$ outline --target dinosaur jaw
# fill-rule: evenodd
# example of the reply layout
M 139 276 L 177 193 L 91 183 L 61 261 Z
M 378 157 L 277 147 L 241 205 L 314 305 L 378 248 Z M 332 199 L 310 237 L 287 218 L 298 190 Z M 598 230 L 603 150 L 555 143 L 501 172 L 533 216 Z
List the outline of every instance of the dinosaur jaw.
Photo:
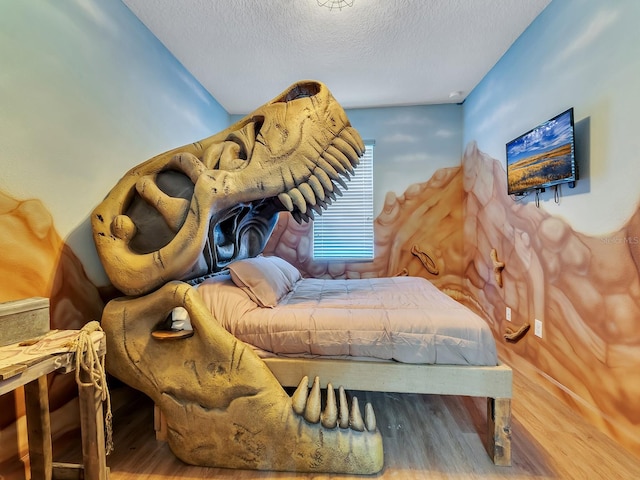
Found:
M 326 400 L 322 403 L 318 379 L 309 390 L 306 376 L 292 397 L 285 392 L 266 366 L 249 347 L 225 331 L 211 315 L 195 290 L 182 282 L 171 282 L 152 294 L 134 299 L 117 299 L 110 302 L 104 310 L 102 325 L 107 335 L 107 365 L 110 372 L 126 383 L 144 392 L 159 405 L 167 422 L 167 439 L 174 454 L 186 463 L 216 467 L 307 472 L 377 473 L 383 466 L 382 440 L 371 406 L 365 406 L 363 417 L 355 397 L 349 406 L 342 388 L 337 399 L 333 388 L 327 388 Z M 186 340 L 158 341 L 149 334 L 174 306 L 183 306 L 189 313 L 195 334 Z

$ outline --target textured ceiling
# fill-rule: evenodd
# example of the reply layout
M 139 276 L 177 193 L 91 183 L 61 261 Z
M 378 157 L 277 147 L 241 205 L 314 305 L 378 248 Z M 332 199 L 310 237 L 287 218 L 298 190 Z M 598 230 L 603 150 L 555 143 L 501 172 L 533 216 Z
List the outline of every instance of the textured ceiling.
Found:
M 352 7 L 331 10 L 319 6 L 317 0 L 122 0 L 130 9 L 217 100 L 231 114 L 248 113 L 275 96 L 296 80 L 313 79 L 325 82 L 339 102 L 347 108 L 426 104 L 460 103 L 540 12 L 549 4 L 551 0 L 355 0 Z M 462 92 L 458 97 L 449 97 L 455 91 Z

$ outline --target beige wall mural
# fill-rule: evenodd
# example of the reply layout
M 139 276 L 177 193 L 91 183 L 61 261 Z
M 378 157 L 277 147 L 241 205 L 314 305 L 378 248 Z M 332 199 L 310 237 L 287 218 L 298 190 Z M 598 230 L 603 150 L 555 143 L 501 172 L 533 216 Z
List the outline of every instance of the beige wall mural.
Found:
M 484 313 L 497 321 L 496 335 L 507 327 L 504 313 L 506 305 L 513 308 L 513 322 L 531 322 L 536 318 L 543 320 L 543 338 L 538 338 L 529 333 L 521 342 L 507 348 L 507 354 L 522 357 L 549 377 L 557 394 L 601 429 L 636 453 L 640 447 L 640 427 L 637 399 L 640 395 L 640 209 L 619 229 L 603 236 L 589 236 L 574 230 L 563 219 L 549 214 L 532 203 L 516 203 L 506 194 L 505 173 L 501 163 L 483 154 L 472 141 L 467 148 L 463 158 L 465 201 L 465 288 L 483 307 Z M 488 253 L 494 246 L 506 265 L 503 271 L 504 288 L 500 289 L 494 283 Z
M 78 329 L 91 320 L 99 320 L 103 306 L 103 302 L 96 287 L 88 280 L 81 264 L 56 231 L 51 214 L 40 201 L 35 199 L 17 200 L 0 191 L 0 231 L 12 234 L 0 236 L 0 249 L 3 259 L 0 263 L 0 302 L 36 296 L 50 298 L 51 329 Z M 26 453 L 26 440 L 23 395 L 6 394 L 0 397 L 0 464 L 20 453 Z M 74 376 L 51 376 L 49 382 L 50 402 L 52 409 L 52 429 L 55 436 L 79 426 L 77 415 L 73 413 L 73 403 L 77 393 Z
M 580 412 L 590 421 L 632 451 L 640 449 L 640 425 L 636 400 L 640 395 L 640 208 L 624 227 L 604 237 L 589 236 L 573 230 L 563 219 L 549 214 L 532 203 L 516 203 L 506 194 L 505 169 L 498 161 L 484 154 L 471 142 L 463 154 L 462 167 L 440 169 L 429 181 L 411 186 L 402 196 L 387 194 L 384 210 L 375 221 L 376 259 L 367 263 L 317 263 L 311 257 L 311 224 L 299 225 L 287 215 L 282 215 L 264 253 L 278 255 L 297 265 L 306 275 L 340 278 L 409 274 L 426 277 L 442 290 L 482 315 L 491 326 L 505 360 L 522 359 L 549 380 L 547 387 Z M 518 343 L 506 343 L 503 337 L 508 328 L 514 330 L 535 318 L 543 321 L 543 338 L 535 337 L 531 329 Z M 505 265 L 501 270 L 502 288 L 496 275 L 496 261 Z M 512 307 L 513 322 L 506 322 L 505 306 Z M 436 266 L 434 274 L 427 266 Z

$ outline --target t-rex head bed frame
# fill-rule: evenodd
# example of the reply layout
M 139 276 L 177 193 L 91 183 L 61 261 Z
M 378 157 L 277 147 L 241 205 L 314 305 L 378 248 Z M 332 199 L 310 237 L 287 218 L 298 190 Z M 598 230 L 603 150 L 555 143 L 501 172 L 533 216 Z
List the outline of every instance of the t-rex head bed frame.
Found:
M 376 473 L 383 465 L 382 442 L 371 406 L 367 404 L 363 419 L 355 397 L 349 407 L 342 389 L 337 399 L 333 388 L 328 388 L 326 401 L 322 403 L 317 380 L 309 392 L 305 377 L 291 399 L 260 358 L 219 325 L 193 288 L 183 281 L 220 271 L 232 261 L 261 254 L 281 211 L 290 211 L 297 221 L 307 221 L 331 202 L 353 170 L 364 150 L 362 140 L 324 84 L 310 81 L 294 84 L 280 95 L 219 134 L 156 156 L 127 172 L 92 214 L 92 227 L 99 257 L 113 285 L 127 296 L 110 301 L 103 312 L 102 323 L 108 339 L 108 369 L 113 375 L 150 396 L 161 407 L 168 426 L 167 438 L 172 451 L 185 462 L 205 466 L 309 472 Z M 175 307 L 184 307 L 190 316 L 195 335 L 185 339 L 162 342 L 151 335 Z

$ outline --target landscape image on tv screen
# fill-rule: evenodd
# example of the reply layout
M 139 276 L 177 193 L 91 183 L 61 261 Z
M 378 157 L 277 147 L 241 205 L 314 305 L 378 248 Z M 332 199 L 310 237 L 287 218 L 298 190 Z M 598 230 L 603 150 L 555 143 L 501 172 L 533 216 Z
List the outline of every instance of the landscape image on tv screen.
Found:
M 508 179 L 508 194 L 520 194 L 530 190 L 540 189 L 567 182 L 576 181 L 574 151 L 574 134 L 573 109 L 570 109 L 513 140 L 506 145 L 507 173 Z

